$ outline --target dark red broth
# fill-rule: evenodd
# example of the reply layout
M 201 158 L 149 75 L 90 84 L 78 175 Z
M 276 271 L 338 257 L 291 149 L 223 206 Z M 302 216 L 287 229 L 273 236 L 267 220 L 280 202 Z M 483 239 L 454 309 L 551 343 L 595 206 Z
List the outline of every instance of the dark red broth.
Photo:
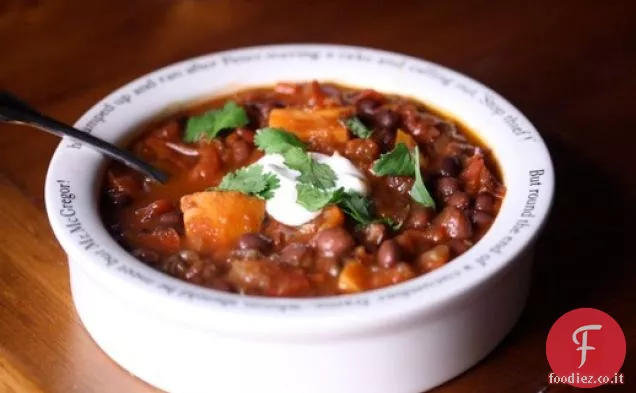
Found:
M 228 96 L 216 98 L 145 127 L 130 147 L 135 154 L 173 175 L 166 185 L 157 185 L 126 167 L 114 162 L 108 167 L 103 187 L 102 214 L 109 231 L 135 257 L 154 268 L 185 281 L 223 291 L 257 296 L 302 297 L 336 295 L 364 291 L 399 283 L 439 268 L 472 247 L 490 227 L 499 210 L 505 191 L 495 161 L 487 148 L 460 123 L 410 98 L 324 83 L 313 82 L 304 84 L 281 83 L 273 87 L 243 90 Z M 355 115 L 372 133 L 369 139 L 358 138 L 344 126 L 337 116 L 326 119 L 335 128 L 319 133 L 288 129 L 309 145 L 307 150 L 331 154 L 337 151 L 365 173 L 372 190 L 370 198 L 377 221 L 361 225 L 335 205 L 328 205 L 317 218 L 299 227 L 284 226 L 266 214 L 263 200 L 232 192 L 206 199 L 205 190 L 217 185 L 227 173 L 255 162 L 264 154 L 254 146 L 255 130 L 272 125 L 272 112 L 276 116 L 291 108 L 301 109 L 318 117 L 336 113 Z M 392 150 L 398 143 L 419 147 L 421 171 L 426 187 L 435 200 L 435 208 L 423 206 L 408 195 L 415 178 L 407 176 L 374 176 L 369 170 L 380 155 Z M 185 143 L 182 135 L 188 118 L 222 106 L 231 99 L 247 112 L 249 124 L 224 130 L 216 139 Z M 198 213 L 186 214 L 191 220 L 184 223 L 184 211 L 196 205 L 201 212 L 206 211 L 215 221 L 198 220 Z M 211 234 L 224 241 L 212 244 L 205 240 Z M 231 217 L 251 218 L 248 225 Z M 225 228 L 214 227 L 226 216 Z

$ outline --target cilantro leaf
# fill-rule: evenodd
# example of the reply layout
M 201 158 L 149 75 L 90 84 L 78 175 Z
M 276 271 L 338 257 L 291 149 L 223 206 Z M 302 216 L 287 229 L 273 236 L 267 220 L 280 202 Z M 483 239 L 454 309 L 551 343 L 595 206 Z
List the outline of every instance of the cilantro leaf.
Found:
M 435 209 L 436 205 L 434 200 L 427 189 L 422 178 L 421 174 L 419 156 L 419 148 L 415 147 L 413 160 L 415 165 L 414 167 L 415 171 L 415 181 L 409 193 L 412 198 L 417 202 L 421 204 L 426 207 L 430 207 Z
M 267 185 L 257 196 L 261 197 L 261 199 L 267 200 L 274 197 L 274 193 L 280 186 L 280 181 L 278 177 L 272 173 L 268 173 L 263 176 Z
M 302 149 L 298 147 L 292 147 L 283 153 L 284 163 L 288 168 L 300 171 L 310 165 L 311 157 Z
M 343 211 L 353 219 L 360 225 L 366 225 L 373 222 L 372 205 L 371 201 L 363 195 L 357 192 L 350 192 L 342 195 L 338 205 L 343 209 Z
M 204 138 L 211 139 L 216 138 L 221 131 L 230 128 L 240 127 L 248 124 L 249 120 L 244 109 L 238 105 L 233 101 L 228 101 L 223 108 L 211 110 L 198 116 L 193 116 L 188 119 L 184 135 L 184 141 L 192 143 Z
M 298 181 L 302 183 L 307 183 L 322 189 L 328 189 L 336 186 L 336 175 L 332 168 L 326 164 L 319 163 L 312 159 L 309 166 L 303 170 L 301 170 L 301 174 L 298 178 Z
M 263 165 L 251 165 L 226 174 L 223 178 L 219 186 L 212 189 L 224 191 L 237 191 L 246 194 L 255 196 L 266 200 L 272 198 L 275 190 L 279 188 L 280 184 L 278 177 L 271 173 L 263 174 Z
M 301 206 L 310 211 L 317 211 L 330 204 L 336 203 L 341 199 L 344 192 L 344 188 L 340 188 L 330 191 L 325 191 L 307 184 L 299 184 L 296 186 L 297 194 L 297 201 Z
M 282 129 L 276 128 L 268 128 L 270 127 L 258 130 L 253 141 L 257 147 L 269 154 L 274 154 L 278 153 L 281 154 L 293 147 L 304 149 L 306 145 L 293 134 Z
M 356 136 L 363 139 L 366 139 L 370 137 L 372 133 L 372 130 L 368 129 L 362 121 L 357 117 L 353 116 L 348 118 L 344 121 L 345 126 Z
M 392 218 L 386 217 L 374 218 L 374 206 L 373 201 L 358 192 L 352 192 L 348 193 L 343 193 L 336 202 L 350 218 L 357 222 L 358 227 L 363 227 L 372 223 L 381 223 L 387 225 L 394 231 L 398 231 L 402 224 L 395 222 Z
M 393 219 L 389 217 L 382 217 L 380 218 L 375 220 L 375 222 L 377 222 L 385 224 L 390 227 L 393 231 L 398 231 L 404 223 L 397 222 Z
M 282 154 L 284 158 L 284 164 L 289 168 L 299 171 L 300 175 L 297 180 L 301 183 L 311 185 L 320 189 L 326 190 L 335 187 L 336 183 L 336 175 L 332 168 L 326 164 L 320 163 L 311 157 L 305 150 L 305 144 L 294 135 L 282 129 L 270 128 L 266 128 L 258 131 L 255 137 L 255 144 L 264 151 L 269 154 Z
M 307 153 L 298 147 L 292 147 L 283 153 L 284 159 L 284 163 L 288 168 L 296 170 L 301 173 L 297 180 L 301 183 L 310 185 L 325 190 L 335 187 L 336 183 L 336 175 L 332 168 L 326 164 L 320 163 L 315 160 Z
M 388 175 L 399 176 L 412 176 L 416 173 L 414 169 L 415 165 L 413 157 L 405 143 L 398 143 L 393 150 L 380 156 L 375 162 L 373 168 L 373 172 L 378 176 L 384 176 Z

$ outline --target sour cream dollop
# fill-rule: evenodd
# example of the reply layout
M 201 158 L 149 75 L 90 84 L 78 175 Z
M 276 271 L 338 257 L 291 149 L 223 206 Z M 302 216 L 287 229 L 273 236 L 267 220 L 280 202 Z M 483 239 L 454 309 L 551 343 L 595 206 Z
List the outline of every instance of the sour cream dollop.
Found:
M 274 191 L 274 196 L 266 201 L 266 210 L 269 215 L 280 223 L 290 226 L 300 226 L 310 221 L 319 215 L 321 211 L 312 212 L 297 203 L 297 194 L 296 187 L 300 173 L 285 166 L 283 156 L 279 154 L 268 154 L 259 159 L 255 164 L 262 165 L 264 173 L 271 173 L 278 177 L 280 184 L 279 188 Z M 367 196 L 369 189 L 364 174 L 347 159 L 336 152 L 333 156 L 312 152 L 310 155 L 318 162 L 328 165 L 337 175 L 335 189 L 342 187 L 346 191 L 354 191 Z

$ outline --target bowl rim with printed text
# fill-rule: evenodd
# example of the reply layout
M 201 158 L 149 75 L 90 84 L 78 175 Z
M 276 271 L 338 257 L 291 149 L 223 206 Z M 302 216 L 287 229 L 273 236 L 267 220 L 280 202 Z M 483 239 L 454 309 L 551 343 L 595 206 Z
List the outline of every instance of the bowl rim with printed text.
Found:
M 423 314 L 433 315 L 459 299 L 472 295 L 470 290 L 497 279 L 513 266 L 513 261 L 533 244 L 545 223 L 551 208 L 554 190 L 553 166 L 547 147 L 536 129 L 524 115 L 500 95 L 475 80 L 440 65 L 405 55 L 375 49 L 340 45 L 304 44 L 287 44 L 243 48 L 205 55 L 167 66 L 136 79 L 98 102 L 75 123 L 76 127 L 108 141 L 121 144 L 130 139 L 132 131 L 152 119 L 195 101 L 241 89 L 284 81 L 326 81 L 413 97 L 459 119 L 478 135 L 493 150 L 501 169 L 507 192 L 498 215 L 488 233 L 464 254 L 431 273 L 388 287 L 355 294 L 303 299 L 253 297 L 221 292 L 187 283 L 155 270 L 134 258 L 115 241 L 104 226 L 99 213 L 99 189 L 107 160 L 98 153 L 70 139 L 63 139 L 53 155 L 46 179 L 45 194 L 47 213 L 55 235 L 70 260 L 77 261 L 80 271 L 118 296 L 132 299 L 158 315 L 236 335 L 287 340 L 308 335 L 332 337 L 384 328 Z

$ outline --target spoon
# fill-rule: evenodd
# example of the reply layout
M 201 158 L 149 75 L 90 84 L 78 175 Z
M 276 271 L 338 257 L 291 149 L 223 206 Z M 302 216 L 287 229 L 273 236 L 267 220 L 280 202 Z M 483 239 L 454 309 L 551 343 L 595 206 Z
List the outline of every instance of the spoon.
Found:
M 21 124 L 31 126 L 61 137 L 65 136 L 84 143 L 107 156 L 122 163 L 135 170 L 155 180 L 160 183 L 164 183 L 168 180 L 169 176 L 165 173 L 153 167 L 127 151 L 87 133 L 72 127 L 40 113 L 23 101 L 8 92 L 0 91 L 0 121 Z

